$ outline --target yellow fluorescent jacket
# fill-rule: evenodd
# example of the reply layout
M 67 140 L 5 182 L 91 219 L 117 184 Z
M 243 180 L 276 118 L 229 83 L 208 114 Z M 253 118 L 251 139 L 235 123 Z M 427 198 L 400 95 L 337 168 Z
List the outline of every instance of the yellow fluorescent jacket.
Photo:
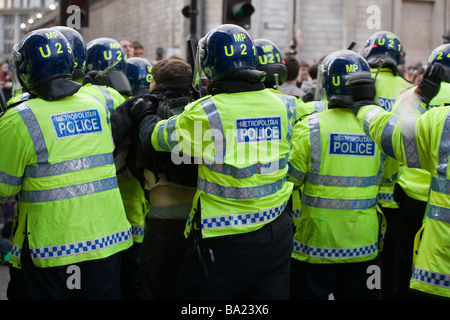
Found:
M 450 297 L 450 188 L 448 167 L 450 155 L 449 141 L 450 123 L 449 113 L 450 109 L 446 107 L 432 108 L 419 117 L 400 116 L 385 111 L 375 106 L 365 106 L 359 110 L 357 117 L 363 126 L 365 131 L 375 142 L 385 154 L 396 159 L 403 165 L 413 168 L 422 168 L 428 170 L 431 175 L 431 182 L 427 209 L 423 227 L 416 237 L 414 264 L 414 268 L 410 284 L 411 288 L 428 293 L 446 297 Z
M 365 135 L 350 109 L 337 108 L 310 115 L 296 124 L 294 131 L 293 146 L 289 161 L 289 176 L 296 186 L 303 187 L 301 202 L 301 213 L 296 222 L 296 231 L 294 237 L 294 245 L 293 258 L 311 263 L 346 263 L 372 260 L 377 256 L 379 244 L 379 217 L 376 209 L 378 192 L 383 172 L 383 156 L 373 142 Z
M 114 149 L 106 107 L 95 99 L 87 96 L 77 94 L 54 102 L 49 102 L 39 99 L 32 99 L 8 110 L 0 120 L 0 146 L 2 153 L 0 160 L 0 201 L 3 202 L 17 195 L 19 199 L 17 230 L 13 238 L 12 264 L 20 269 L 20 257 L 24 240 L 27 234 L 31 256 L 35 265 L 39 267 L 53 267 L 108 257 L 129 247 L 132 244 L 130 226 L 126 218 L 118 186 L 112 153 Z
M 273 93 L 268 90 L 228 94 L 224 93 L 205 97 L 187 106 L 182 114 L 159 122 L 156 126 L 151 138 L 154 149 L 161 151 L 172 151 L 172 158 L 176 164 L 180 160 L 179 151 L 194 157 L 199 165 L 197 190 L 190 216 L 187 223 L 186 234 L 193 228 L 201 230 L 203 237 L 212 237 L 250 232 L 258 229 L 278 217 L 283 211 L 292 192 L 292 184 L 286 181 L 288 166 L 288 157 L 295 118 L 295 102 L 292 98 Z

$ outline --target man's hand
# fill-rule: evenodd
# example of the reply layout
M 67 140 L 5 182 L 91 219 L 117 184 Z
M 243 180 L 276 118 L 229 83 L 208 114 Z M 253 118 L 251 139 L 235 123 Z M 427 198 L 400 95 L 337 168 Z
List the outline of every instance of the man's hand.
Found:
M 433 98 L 437 95 L 440 89 L 440 85 L 443 80 L 445 76 L 445 71 L 443 66 L 439 63 L 435 63 L 428 66 L 424 74 L 422 79 L 415 90 L 415 93 L 419 95 L 424 103 L 428 105 Z

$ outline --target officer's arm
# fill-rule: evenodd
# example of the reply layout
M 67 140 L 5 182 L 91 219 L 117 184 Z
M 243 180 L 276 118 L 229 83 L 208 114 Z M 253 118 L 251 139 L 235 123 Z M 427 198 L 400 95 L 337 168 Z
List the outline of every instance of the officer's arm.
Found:
M 185 154 L 191 157 L 206 158 L 214 159 L 214 154 L 211 158 L 203 152 L 207 146 L 213 143 L 213 138 L 207 135 L 209 124 L 207 116 L 200 104 L 191 108 L 187 106 L 184 112 L 176 116 L 160 121 L 156 124 L 151 136 L 151 141 L 153 148 L 157 151 L 161 151 L 181 153 Z M 224 137 L 217 137 L 216 141 L 223 141 Z M 212 130 L 208 131 L 213 134 Z
M 309 122 L 307 118 L 295 124 L 294 131 L 292 142 L 292 149 L 289 156 L 289 161 L 288 180 L 294 183 L 296 187 L 303 185 L 305 178 L 310 166 L 310 146 L 309 142 L 310 138 L 309 127 Z
M 24 130 L 24 134 L 21 135 L 16 129 L 15 121 L 13 115 L 17 111 L 13 110 L 9 110 L 0 120 L 0 148 L 2 155 L 0 158 L 0 203 L 6 202 L 11 200 L 20 192 L 22 185 L 22 179 L 25 169 L 25 156 L 27 149 L 31 155 L 33 149 L 33 145 L 29 135 L 28 130 Z M 23 143 L 24 139 L 28 139 L 30 144 Z

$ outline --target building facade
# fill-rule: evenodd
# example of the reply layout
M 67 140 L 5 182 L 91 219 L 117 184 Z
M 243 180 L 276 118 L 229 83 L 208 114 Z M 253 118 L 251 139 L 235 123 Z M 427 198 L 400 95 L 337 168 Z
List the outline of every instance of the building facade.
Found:
M 255 11 L 251 17 L 250 35 L 254 38 L 266 38 L 277 44 L 283 50 L 295 49 L 298 58 L 313 63 L 325 55 L 333 51 L 347 48 L 354 42 L 353 50 L 358 52 L 368 37 L 377 31 L 385 30 L 395 33 L 402 41 L 407 54 L 406 64 L 426 63 L 429 54 L 437 46 L 443 43 L 443 36 L 450 32 L 450 0 L 252 0 Z M 99 37 L 110 37 L 118 40 L 126 38 L 138 41 L 144 46 L 146 57 L 151 61 L 174 54 L 186 56 L 186 41 L 193 36 L 190 26 L 191 19 L 182 15 L 182 8 L 190 4 L 191 0 L 90 0 L 89 19 L 89 27 L 79 29 L 87 42 Z M 213 27 L 222 23 L 223 0 L 197 0 L 197 7 L 195 38 L 201 38 Z M 13 43 L 18 41 L 19 37 L 15 36 L 11 39 L 11 32 L 4 26 L 17 26 L 26 14 L 11 21 L 12 9 L 2 9 L 2 4 L 14 2 L 40 2 L 45 6 L 49 0 L 0 0 L 0 22 L 3 26 L 0 37 L 0 44 L 3 49 L 0 54 L 7 54 Z M 23 30 L 22 34 L 45 24 L 49 21 L 29 25 Z M 59 18 L 54 16 L 53 24 L 59 24 Z

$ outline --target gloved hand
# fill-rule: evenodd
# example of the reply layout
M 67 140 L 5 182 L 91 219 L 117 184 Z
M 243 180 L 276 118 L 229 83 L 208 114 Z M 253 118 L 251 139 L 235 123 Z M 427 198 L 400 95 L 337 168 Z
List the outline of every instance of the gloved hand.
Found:
M 158 108 L 157 111 L 157 115 L 162 119 L 167 119 L 173 116 L 174 114 L 171 110 L 170 106 L 169 105 L 165 103 L 161 103 Z
M 103 77 L 99 77 L 99 76 L 102 72 L 103 71 L 91 70 L 86 74 L 84 79 L 83 81 L 83 85 L 88 84 L 98 85 L 103 86 L 107 86 L 111 85 L 109 83 L 108 77 L 104 76 Z
M 353 111 L 355 115 L 356 115 L 360 108 L 366 105 L 372 105 L 376 104 L 374 100 L 376 95 L 375 84 L 375 80 L 372 76 L 370 72 L 358 72 L 350 74 L 349 81 L 351 87 L 352 97 L 354 102 L 353 107 Z
M 129 110 L 131 118 L 132 118 L 133 122 L 134 122 L 139 124 L 145 117 L 152 115 L 157 115 L 157 106 L 153 106 L 155 105 L 149 101 L 144 99 L 143 97 L 140 97 L 134 101 Z
M 428 105 L 433 98 L 437 95 L 440 89 L 440 85 L 443 80 L 445 76 L 445 70 L 443 66 L 439 63 L 435 63 L 428 66 L 421 80 L 415 90 L 415 93 L 419 95 L 423 102 Z

